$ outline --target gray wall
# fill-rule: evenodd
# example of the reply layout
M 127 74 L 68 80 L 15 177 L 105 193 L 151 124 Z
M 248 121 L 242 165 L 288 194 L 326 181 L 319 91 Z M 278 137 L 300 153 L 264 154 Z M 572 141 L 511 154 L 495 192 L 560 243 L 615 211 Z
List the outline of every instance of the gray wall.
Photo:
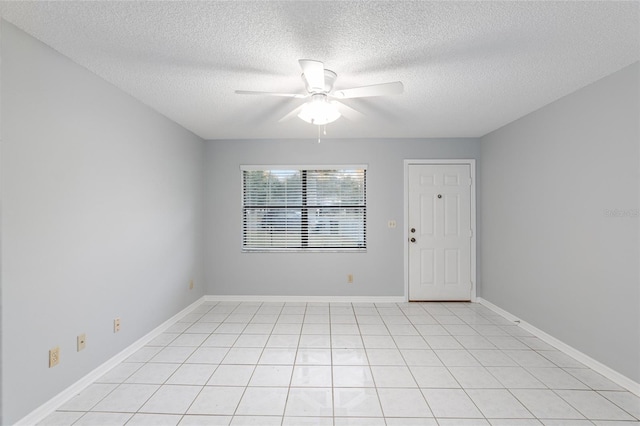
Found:
M 637 63 L 553 103 L 482 138 L 481 151 L 483 164 L 480 182 L 482 244 L 482 297 L 630 378 L 640 382 L 640 298 L 639 261 L 639 146 L 639 67 Z M 616 209 L 625 213 L 625 217 L 612 217 L 606 213 Z
M 404 289 L 403 237 L 404 233 L 403 186 L 403 159 L 478 158 L 479 150 L 478 139 L 372 140 L 335 140 L 327 139 L 318 144 L 316 140 L 253 140 L 209 141 L 206 146 L 207 182 L 206 276 L 208 285 L 207 293 L 217 295 L 369 296 L 403 296 Z M 241 253 L 241 181 L 240 168 L 241 164 L 280 165 L 367 164 L 367 253 Z M 392 219 L 397 220 L 397 228 L 389 229 L 386 222 Z M 354 274 L 354 284 L 347 284 L 347 274 Z
M 202 258 L 204 145 L 203 141 L 4 21 L 2 28 L 2 203 L 2 387 L 4 415 L 0 423 L 11 424 L 51 398 L 204 294 Z M 61 365 L 48 369 L 48 349 L 60 345 Z M 76 335 L 87 333 L 87 349 L 76 353 Z M 116 316 L 122 318 L 122 331 L 114 335 L 111 323 Z M 195 279 L 196 290 L 188 291 L 189 280 Z

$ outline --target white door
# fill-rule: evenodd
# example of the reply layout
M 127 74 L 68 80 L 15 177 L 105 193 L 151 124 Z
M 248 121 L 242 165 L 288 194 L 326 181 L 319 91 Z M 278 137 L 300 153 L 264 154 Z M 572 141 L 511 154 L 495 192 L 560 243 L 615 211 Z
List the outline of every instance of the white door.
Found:
M 409 301 L 470 301 L 472 288 L 471 259 L 472 228 L 471 223 L 471 168 L 469 164 L 410 164 L 408 168 L 409 256 Z

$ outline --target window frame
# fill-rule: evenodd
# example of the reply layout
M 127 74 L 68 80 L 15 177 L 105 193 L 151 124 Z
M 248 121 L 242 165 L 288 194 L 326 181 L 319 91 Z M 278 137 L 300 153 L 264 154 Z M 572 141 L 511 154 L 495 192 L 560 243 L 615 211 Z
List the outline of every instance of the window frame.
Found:
M 293 252 L 297 253 L 320 252 L 363 253 L 367 253 L 367 183 L 368 165 L 364 164 L 358 164 L 320 165 L 314 164 L 312 165 L 240 165 L 240 207 L 241 233 L 240 244 L 242 253 L 274 253 Z M 246 234 L 245 233 L 245 207 L 244 203 L 245 199 L 245 192 L 244 171 L 290 171 L 295 170 L 301 172 L 301 176 L 308 171 L 364 170 L 364 177 L 363 204 L 355 206 L 350 205 L 346 206 L 339 206 L 346 208 L 364 208 L 362 228 L 363 234 L 363 245 L 358 247 L 304 247 L 305 237 L 301 232 L 301 245 L 297 247 L 249 247 L 245 245 Z M 338 206 L 318 206 L 306 204 L 306 191 L 302 189 L 303 202 L 301 207 L 302 212 L 306 211 L 308 219 L 308 213 L 311 209 L 325 207 L 334 208 Z M 305 214 L 301 213 L 301 225 L 305 220 Z M 307 231 L 306 238 L 308 241 L 309 235 Z

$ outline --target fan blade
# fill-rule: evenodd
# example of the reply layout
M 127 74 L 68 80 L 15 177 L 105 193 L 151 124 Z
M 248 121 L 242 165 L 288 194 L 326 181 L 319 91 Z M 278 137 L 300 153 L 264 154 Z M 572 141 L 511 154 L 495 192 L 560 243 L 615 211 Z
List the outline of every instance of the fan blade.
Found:
M 324 65 L 322 62 L 313 60 L 300 59 L 299 62 L 306 80 L 308 88 L 310 92 L 320 92 L 324 91 L 325 84 L 324 69 Z
M 337 108 L 341 115 L 348 119 L 352 121 L 357 121 L 365 118 L 365 115 L 354 109 L 348 106 L 343 103 L 336 101 L 332 101 L 332 104 L 336 105 Z
M 300 105 L 287 114 L 285 116 L 278 120 L 278 122 L 281 122 L 286 121 L 292 118 L 297 116 L 300 112 L 305 104 L 303 103 L 304 104 Z
M 282 93 L 272 92 L 254 91 L 236 90 L 235 92 L 236 94 L 247 95 L 257 95 L 276 96 L 280 97 L 301 98 L 299 99 L 304 98 L 308 96 L 309 95 L 299 94 Z
M 399 81 L 394 82 L 378 84 L 342 90 L 338 90 L 332 93 L 331 96 L 340 99 L 367 97 L 380 96 L 398 94 L 403 93 L 403 84 Z

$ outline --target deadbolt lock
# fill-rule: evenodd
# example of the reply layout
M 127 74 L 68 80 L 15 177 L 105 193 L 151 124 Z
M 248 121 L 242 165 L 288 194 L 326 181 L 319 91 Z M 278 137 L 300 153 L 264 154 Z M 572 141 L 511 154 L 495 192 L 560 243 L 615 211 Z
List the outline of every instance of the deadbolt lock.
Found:
M 442 194 L 438 194 L 437 197 L 439 199 L 443 198 L 442 197 Z
M 416 229 L 415 228 L 411 228 L 410 231 L 411 233 L 415 233 L 416 231 Z

